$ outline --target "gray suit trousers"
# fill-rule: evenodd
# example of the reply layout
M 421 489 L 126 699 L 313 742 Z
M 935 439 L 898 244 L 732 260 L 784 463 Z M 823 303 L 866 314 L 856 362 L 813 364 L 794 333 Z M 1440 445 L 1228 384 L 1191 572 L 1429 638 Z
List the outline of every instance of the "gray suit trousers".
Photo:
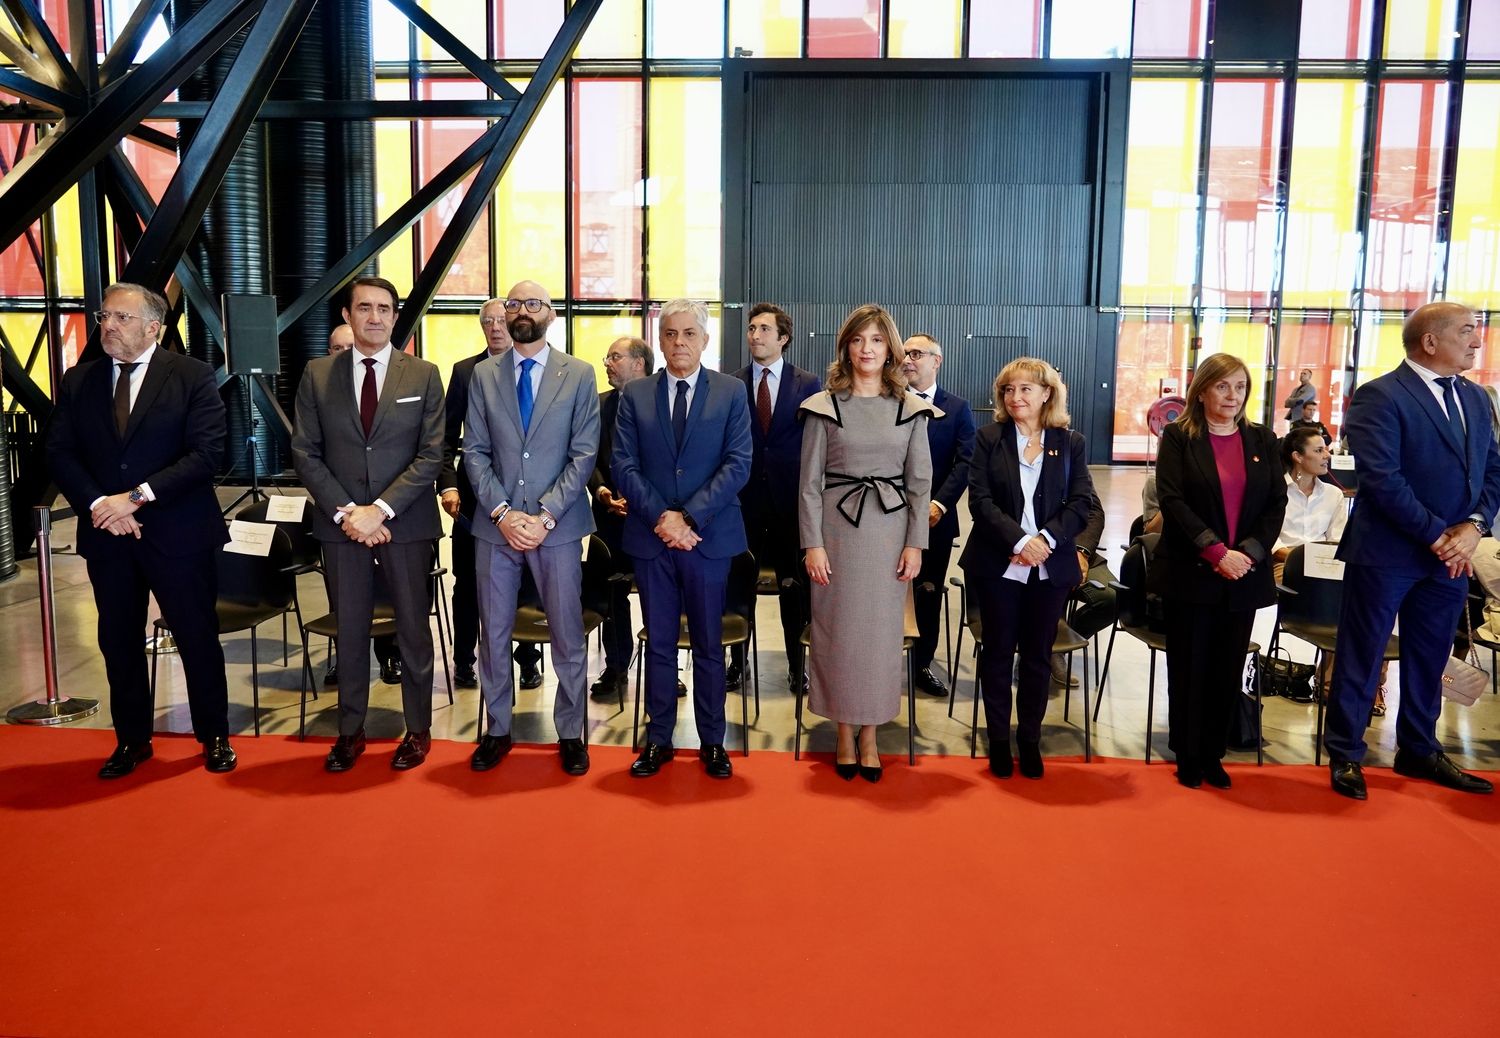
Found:
M 339 734 L 354 735 L 364 727 L 369 698 L 370 636 L 375 600 L 375 567 L 378 561 L 394 610 L 398 644 L 403 664 L 402 697 L 406 729 L 423 733 L 431 728 L 434 653 L 430 619 L 433 548 L 431 541 L 391 542 L 371 548 L 346 540 L 342 542 L 323 542 L 324 557 L 338 622 L 337 651 L 339 666 Z
M 488 735 L 510 734 L 514 701 L 514 689 L 510 650 L 523 565 L 530 567 L 546 615 L 557 687 L 554 706 L 554 722 L 559 739 L 582 738 L 587 707 L 586 666 L 587 649 L 582 618 L 581 589 L 582 574 L 580 541 L 547 544 L 523 554 L 506 545 L 475 539 L 476 578 L 481 629 L 478 654 L 481 686 L 489 719 Z

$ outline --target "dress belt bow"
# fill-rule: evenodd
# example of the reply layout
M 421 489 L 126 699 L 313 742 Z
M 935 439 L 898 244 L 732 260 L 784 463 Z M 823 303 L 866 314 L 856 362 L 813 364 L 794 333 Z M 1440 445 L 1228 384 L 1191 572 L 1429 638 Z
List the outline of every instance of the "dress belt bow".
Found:
M 831 472 L 825 475 L 825 490 L 849 488 L 838 500 L 837 509 L 856 529 L 860 524 L 867 494 L 872 490 L 876 493 L 877 502 L 883 513 L 889 514 L 907 507 L 903 477 L 856 476 Z

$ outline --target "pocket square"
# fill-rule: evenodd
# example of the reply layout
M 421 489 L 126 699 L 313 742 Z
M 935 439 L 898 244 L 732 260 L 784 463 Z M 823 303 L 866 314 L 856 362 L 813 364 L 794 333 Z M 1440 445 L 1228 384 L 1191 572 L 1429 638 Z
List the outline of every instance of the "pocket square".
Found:
M 396 403 L 400 404 L 412 402 L 420 402 L 423 398 L 420 396 L 408 396 L 410 397 L 398 398 Z

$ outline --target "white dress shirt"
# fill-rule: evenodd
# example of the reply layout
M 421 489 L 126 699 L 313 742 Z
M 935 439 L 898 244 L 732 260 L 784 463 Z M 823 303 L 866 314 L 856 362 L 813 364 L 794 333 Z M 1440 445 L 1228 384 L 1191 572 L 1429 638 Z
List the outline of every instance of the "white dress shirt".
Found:
M 153 342 L 133 363 L 136 365 L 129 374 L 129 409 L 133 413 L 149 364 L 157 347 Z M 121 362 L 112 359 L 111 401 L 121 373 Z M 152 502 L 156 499 L 148 483 L 141 483 L 139 486 L 148 502 Z M 99 503 L 105 499 L 106 495 L 100 495 L 90 505 L 90 511 L 97 507 Z
M 541 386 L 542 376 L 550 355 L 550 345 L 544 342 L 541 349 L 532 359 L 535 363 L 530 370 L 530 374 L 533 403 L 538 397 Z M 519 386 L 522 362 L 529 358 L 524 357 L 514 348 L 510 351 L 514 359 L 514 378 L 519 392 Z
M 1404 360 L 1411 369 L 1421 377 L 1429 390 L 1433 395 L 1445 417 L 1447 410 L 1443 385 L 1436 380 L 1444 377 L 1414 362 L 1409 357 Z M 1467 425 L 1464 415 L 1456 381 L 1453 385 L 1454 398 L 1459 408 L 1459 415 L 1466 429 Z
M 374 367 L 377 403 L 383 390 L 384 382 L 389 369 L 393 347 L 392 343 L 388 344 L 369 358 L 375 361 Z M 351 350 L 353 365 L 353 391 L 357 411 L 361 398 L 365 377 L 368 367 L 364 362 L 366 356 L 356 347 Z M 357 504 L 351 501 L 334 513 L 334 523 L 341 526 L 344 516 Z M 378 497 L 373 503 L 384 512 L 388 520 L 395 518 L 395 512 L 388 504 Z
M 1027 436 L 1016 426 L 1017 453 L 1022 490 L 1022 514 L 1018 521 L 1025 534 L 1013 547 L 1012 554 L 1019 554 L 1029 540 L 1039 534 L 1055 549 L 1055 542 L 1049 533 L 1040 530 L 1034 514 L 1034 499 L 1039 483 L 1047 453 L 1044 446 L 1033 462 L 1026 461 L 1026 450 Z M 1034 567 L 1018 562 L 1010 564 L 1004 575 L 1005 579 L 1027 583 L 1034 568 L 1040 580 L 1050 579 L 1044 564 Z
M 690 411 L 695 393 L 696 385 L 700 378 L 702 370 L 701 365 L 681 379 L 667 371 L 668 387 L 668 397 L 667 401 L 669 414 L 675 406 L 678 382 L 687 383 L 688 389 L 686 396 L 686 407 Z
M 1304 494 L 1289 474 L 1285 479 L 1288 486 L 1286 511 L 1281 531 L 1273 547 L 1275 551 L 1315 542 L 1336 542 L 1340 540 L 1348 518 L 1348 510 L 1344 496 L 1337 488 L 1321 480 L 1314 479 L 1312 493 Z

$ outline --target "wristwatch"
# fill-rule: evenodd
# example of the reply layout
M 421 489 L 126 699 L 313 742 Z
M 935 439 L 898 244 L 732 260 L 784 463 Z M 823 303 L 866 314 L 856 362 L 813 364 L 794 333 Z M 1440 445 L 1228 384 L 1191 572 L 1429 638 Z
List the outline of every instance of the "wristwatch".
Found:
M 129 491 L 128 498 L 133 505 L 140 507 L 149 501 L 142 487 L 137 486 Z
M 1490 529 L 1484 521 L 1474 516 L 1469 516 L 1466 521 L 1472 524 L 1478 531 L 1481 537 L 1490 535 Z
M 503 521 L 505 517 L 511 509 L 509 503 L 502 505 L 499 512 L 493 519 L 494 524 L 498 527 Z
M 556 525 L 556 521 L 547 510 L 544 508 L 540 510 L 540 520 L 544 528 L 549 532 L 555 529 Z

